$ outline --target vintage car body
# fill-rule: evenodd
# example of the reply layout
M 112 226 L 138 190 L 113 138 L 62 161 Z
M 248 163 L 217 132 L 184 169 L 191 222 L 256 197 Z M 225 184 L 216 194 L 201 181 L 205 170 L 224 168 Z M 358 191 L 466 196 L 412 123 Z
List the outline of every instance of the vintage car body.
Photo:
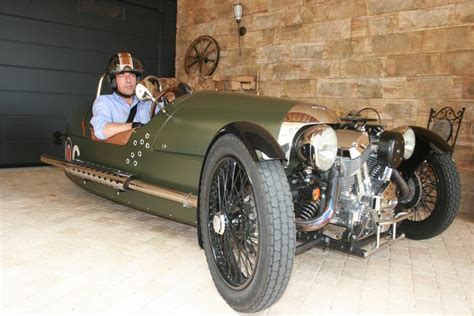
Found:
M 90 126 L 92 102 L 76 107 L 69 119 L 65 139 L 65 159 L 43 155 L 41 161 L 63 168 L 70 179 L 85 189 L 112 200 L 151 213 L 196 226 L 199 244 L 204 249 L 212 277 L 219 292 L 232 308 L 244 312 L 255 312 L 268 307 L 278 300 L 286 288 L 292 267 L 294 255 L 316 246 L 328 246 L 364 257 L 403 238 L 424 239 L 438 235 L 450 225 L 459 208 L 460 180 L 451 156 L 452 150 L 442 138 L 423 128 L 403 126 L 389 131 L 379 124 L 369 124 L 370 120 L 356 115 L 342 120 L 324 106 L 276 98 L 234 93 L 202 92 L 180 94 L 176 93 L 171 102 L 146 125 L 103 141 L 97 140 Z M 143 90 L 154 102 L 173 89 L 160 88 L 160 92 Z M 373 242 L 368 250 L 362 247 Z
M 299 103 L 293 100 L 233 93 L 198 92 L 181 97 L 167 107 L 169 115 L 157 115 L 153 120 L 143 127 L 134 131 L 126 145 L 119 145 L 91 140 L 90 128 L 84 128 L 84 122 L 90 122 L 92 102 L 78 106 L 70 117 L 67 129 L 67 144 L 74 149 L 74 159 L 95 163 L 138 175 L 141 180 L 180 192 L 197 196 L 199 191 L 199 182 L 205 156 L 213 140 L 225 132 L 239 133 L 238 127 L 245 124 L 246 132 L 252 132 L 248 127 L 258 129 L 254 133 L 267 132 L 267 142 L 275 142 L 278 138 L 281 126 L 287 115 Z M 115 201 L 155 214 L 193 225 L 197 224 L 197 213 L 195 207 L 183 206 L 183 203 L 174 202 L 139 192 L 129 190 L 117 194 L 116 189 L 90 181 L 84 181 L 80 178 L 69 176 L 74 182 L 88 190 Z M 308 105 L 317 122 L 335 124 L 340 121 L 333 112 L 325 107 L 312 108 Z M 262 142 L 262 147 L 267 145 Z

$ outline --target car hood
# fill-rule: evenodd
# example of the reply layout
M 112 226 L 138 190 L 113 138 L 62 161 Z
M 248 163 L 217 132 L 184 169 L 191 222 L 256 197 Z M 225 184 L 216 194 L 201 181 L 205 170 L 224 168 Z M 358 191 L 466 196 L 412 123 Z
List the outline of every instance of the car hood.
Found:
M 209 145 L 220 129 L 232 122 L 245 121 L 254 123 L 266 129 L 277 141 L 283 122 L 302 125 L 320 123 L 338 123 L 339 121 L 335 114 L 327 108 L 310 104 L 306 104 L 293 100 L 237 93 L 201 92 L 197 92 L 177 100 L 175 104 L 170 106 L 171 110 L 168 116 L 161 114 L 150 123 L 159 129 L 153 145 L 154 150 L 200 156 L 205 155 Z

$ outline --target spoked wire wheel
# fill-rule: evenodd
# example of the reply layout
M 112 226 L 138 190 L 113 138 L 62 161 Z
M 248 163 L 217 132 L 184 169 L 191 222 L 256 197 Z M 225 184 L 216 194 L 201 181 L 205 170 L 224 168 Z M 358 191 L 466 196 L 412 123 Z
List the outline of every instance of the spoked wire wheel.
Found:
M 415 194 L 415 198 L 412 209 L 413 215 L 409 220 L 416 221 L 423 221 L 429 217 L 435 208 L 438 200 L 439 190 L 439 182 L 436 174 L 434 171 L 432 166 L 425 161 L 422 164 L 419 169 L 409 183 L 414 187 Z
M 280 298 L 286 288 L 292 269 L 295 247 L 295 231 L 293 203 L 287 178 L 280 160 L 255 161 L 247 148 L 239 138 L 231 134 L 226 134 L 217 139 L 207 154 L 202 173 L 199 195 L 199 227 L 209 269 L 216 287 L 220 294 L 231 307 L 240 312 L 256 312 L 270 306 Z
M 209 223 L 208 228 L 216 264 L 222 277 L 230 287 L 237 289 L 244 288 L 253 278 L 259 253 L 259 234 L 257 210 L 255 204 L 255 196 L 248 175 L 240 163 L 233 157 L 225 157 L 216 167 L 212 181 L 209 208 Z
M 433 152 L 419 167 L 412 177 L 408 180 L 408 184 L 414 193 L 410 201 L 405 206 L 406 212 L 413 212 L 413 216 L 401 223 L 400 227 L 407 237 L 413 239 L 426 239 L 434 237 L 444 231 L 453 221 L 459 209 L 461 188 L 459 176 L 454 162 L 451 157 L 450 153 L 438 152 Z

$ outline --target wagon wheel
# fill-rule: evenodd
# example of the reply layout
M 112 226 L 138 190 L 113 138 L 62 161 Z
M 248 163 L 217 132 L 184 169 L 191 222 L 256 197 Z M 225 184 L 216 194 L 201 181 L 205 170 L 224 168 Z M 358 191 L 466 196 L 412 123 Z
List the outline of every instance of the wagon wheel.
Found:
M 184 67 L 187 74 L 197 74 L 203 76 L 210 75 L 214 72 L 217 67 L 219 59 L 219 54 L 220 50 L 218 44 L 216 40 L 210 36 L 205 35 L 197 38 L 192 42 L 187 51 L 185 57 L 185 62 Z

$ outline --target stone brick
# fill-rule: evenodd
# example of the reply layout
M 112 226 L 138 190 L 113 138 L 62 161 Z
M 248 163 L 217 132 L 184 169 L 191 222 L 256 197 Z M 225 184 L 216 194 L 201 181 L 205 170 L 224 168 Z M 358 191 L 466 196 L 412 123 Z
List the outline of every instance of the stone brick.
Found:
M 386 13 L 410 10 L 415 8 L 415 0 L 386 0 L 382 1 L 378 0 L 370 0 L 368 4 L 368 15 L 377 15 Z
M 391 34 L 383 36 L 374 36 L 372 39 L 372 48 L 374 53 L 380 55 L 391 55 L 411 53 L 415 53 L 420 52 L 423 36 L 422 32 L 414 32 L 412 33 L 407 33 Z
M 242 74 L 252 74 L 257 75 L 257 72 L 258 74 L 260 68 L 259 65 L 255 64 L 250 64 L 252 65 L 241 65 L 235 66 L 235 72 L 237 75 Z
M 305 78 L 306 69 L 303 64 L 291 63 L 284 63 L 286 64 L 282 64 L 274 65 L 273 69 L 273 73 L 272 80 L 291 80 Z
M 330 60 L 315 60 L 317 61 L 310 62 L 306 64 L 308 76 L 307 77 L 309 78 L 326 77 L 330 75 L 331 70 L 331 66 L 332 64 Z
M 317 96 L 340 97 L 351 98 L 356 97 L 357 93 L 357 82 L 354 80 L 335 80 L 321 79 L 323 80 L 318 80 L 317 85 Z
M 412 98 L 414 97 L 412 85 L 408 84 L 407 79 L 403 77 L 397 78 L 387 78 L 381 79 L 382 85 L 383 94 L 384 98 L 391 99 L 395 99 Z
M 304 43 L 302 44 L 297 44 L 291 47 L 290 55 L 290 59 L 293 60 L 310 60 L 319 59 L 323 57 L 324 47 L 326 47 L 322 44 L 318 43 Z
M 303 17 L 305 9 L 304 7 L 290 7 L 286 8 L 283 14 L 283 25 L 286 26 L 301 24 L 304 22 Z
M 243 10 L 245 10 L 245 14 L 248 15 L 255 15 L 253 14 L 268 12 L 269 7 L 268 6 L 268 1 L 266 0 L 253 0 L 245 3 Z M 227 6 L 230 6 L 228 2 Z
M 213 4 L 213 9 L 208 11 L 211 11 L 214 19 L 229 18 L 233 18 L 233 8 L 227 3 L 221 3 L 215 2 L 217 3 Z
M 281 91 L 282 89 L 283 81 L 277 80 L 279 81 L 269 81 L 261 82 L 260 87 L 263 95 L 276 97 L 280 97 L 282 95 Z
M 315 4 L 317 5 L 305 5 L 301 13 L 303 23 L 312 23 L 321 22 L 325 20 L 325 17 L 323 9 L 324 9 L 324 6 L 319 4 Z
M 334 3 L 330 3 L 324 6 L 323 9 L 325 19 L 330 20 L 342 19 L 349 18 L 360 17 L 366 14 L 366 6 L 364 2 L 358 1 L 348 1 L 350 2 Z
M 435 7 L 438 7 L 450 4 L 451 3 L 453 3 L 458 0 L 415 0 L 415 8 L 419 9 L 423 9 Z M 464 0 L 459 0 L 461 1 L 466 1 Z
M 390 76 L 409 76 L 437 74 L 439 73 L 439 54 L 417 54 L 415 55 L 409 55 L 389 56 L 387 59 L 387 74 Z
M 456 4 L 455 12 L 455 16 L 456 22 L 467 23 L 474 23 L 474 2 L 466 2 L 468 3 L 464 3 Z
M 368 17 L 367 21 L 368 25 L 369 34 L 373 36 L 376 35 L 382 35 L 396 32 L 398 29 L 398 14 L 391 14 L 387 15 Z
M 338 20 L 326 22 L 318 23 L 309 26 L 311 31 L 310 35 L 310 39 L 315 41 L 319 40 L 336 39 L 342 39 L 350 37 L 351 23 L 351 19 L 344 19 L 342 20 Z
M 375 108 L 381 115 L 384 120 L 391 120 L 392 124 L 401 120 L 402 124 L 415 124 L 417 115 L 418 102 L 417 100 L 401 99 L 371 99 L 369 102 L 369 106 Z
M 370 38 L 353 38 L 351 41 L 351 50 L 353 55 L 372 55 L 373 51 L 373 49 L 372 42 Z
M 465 99 L 474 99 L 474 76 L 465 76 L 463 82 L 462 97 Z
M 221 56 L 226 57 L 227 62 L 231 64 L 232 65 L 244 65 L 251 64 L 255 63 L 256 57 L 256 50 L 252 48 L 242 47 L 241 52 L 241 54 L 239 54 L 239 49 L 233 49 L 222 53 L 228 53 L 226 54 L 221 54 Z
M 279 43 L 293 43 L 302 42 L 306 40 L 308 36 L 309 35 L 305 34 L 306 29 L 304 25 L 300 24 L 298 25 L 294 25 L 282 27 L 276 29 L 274 35 L 274 42 Z
M 342 58 L 346 58 L 352 55 L 352 43 L 350 39 L 346 39 L 348 40 L 331 41 L 327 42 L 327 43 L 324 47 L 324 49 L 323 58 L 330 59 Z
M 369 34 L 368 31 L 368 24 L 367 17 L 361 17 L 357 18 L 353 18 L 351 21 L 351 38 L 360 37 L 365 37 Z
M 458 50 L 471 50 L 474 46 L 474 27 L 470 26 L 471 27 L 461 27 L 441 29 L 435 29 L 421 32 L 423 36 L 422 45 L 422 51 L 425 52 L 435 51 Z
M 288 45 L 285 45 L 281 46 L 267 46 L 257 49 L 257 63 L 281 63 L 289 60 L 289 49 Z
M 238 37 L 237 33 L 233 34 L 228 34 L 216 36 L 214 37 L 218 43 L 220 50 L 223 51 L 234 50 L 239 48 Z M 246 39 L 242 39 L 241 45 L 244 47 L 247 47 L 247 43 Z
M 274 29 L 264 29 L 266 30 L 252 31 L 248 31 L 246 35 L 242 38 L 242 43 L 244 43 L 247 47 L 247 45 L 253 47 L 260 47 L 267 46 L 273 43 L 274 33 Z M 235 36 L 237 36 L 237 33 L 235 33 L 234 38 L 234 42 L 238 42 L 235 40 Z
M 441 74 L 474 74 L 474 50 L 470 51 L 463 51 L 453 52 L 441 54 L 440 64 L 441 68 Z
M 191 20 L 191 25 L 206 23 L 210 22 L 212 18 L 212 11 L 205 8 L 200 8 L 192 11 L 190 16 Z
M 399 13 L 399 28 L 404 31 L 411 30 L 434 27 L 439 27 L 448 25 L 450 17 L 454 14 L 455 5 L 450 5 L 445 7 L 422 10 L 403 11 Z
M 268 0 L 268 4 L 270 9 L 275 10 L 282 9 L 286 8 L 290 6 L 301 6 L 303 1 L 301 0 L 294 0 L 290 1 L 284 0 Z
M 430 99 L 443 98 L 461 98 L 462 90 L 462 81 L 458 83 L 458 78 L 454 77 L 445 77 L 438 76 L 434 77 L 421 77 L 413 78 L 409 84 L 413 84 L 415 97 L 420 98 Z
M 260 14 L 254 16 L 253 21 L 251 26 L 252 30 L 272 29 L 278 27 L 282 26 L 283 21 L 280 15 L 274 12 L 270 13 Z
M 284 96 L 293 97 L 291 96 L 300 97 L 313 97 L 315 94 L 315 80 L 288 80 L 283 82 L 281 94 Z
M 382 87 L 381 83 L 379 79 L 364 79 L 359 81 L 357 88 L 357 93 L 358 97 L 365 98 L 375 99 L 382 98 L 383 94 L 382 93 Z
M 365 58 L 361 60 L 348 59 L 341 62 L 341 72 L 343 76 L 356 77 L 360 76 L 365 77 L 377 77 L 384 76 L 385 72 L 383 58 L 375 58 L 369 57 L 371 58 Z

